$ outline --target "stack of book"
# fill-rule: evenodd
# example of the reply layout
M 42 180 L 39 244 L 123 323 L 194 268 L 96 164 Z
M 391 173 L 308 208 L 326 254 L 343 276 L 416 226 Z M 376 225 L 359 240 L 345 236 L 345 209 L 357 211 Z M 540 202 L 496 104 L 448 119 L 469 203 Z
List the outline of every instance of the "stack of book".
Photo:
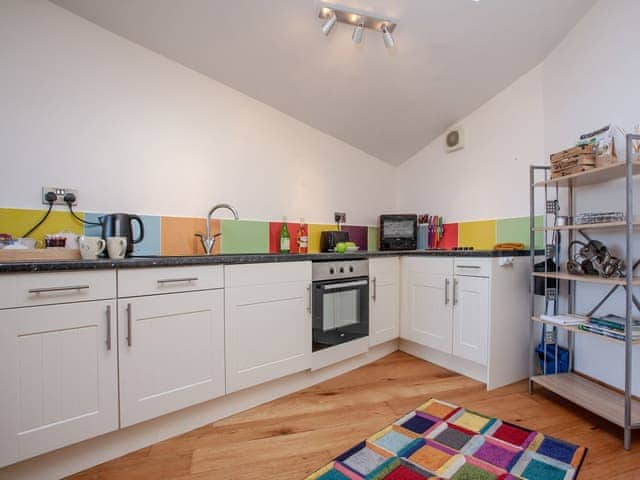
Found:
M 587 321 L 588 321 L 588 318 L 583 316 L 573 314 L 557 315 L 549 315 L 543 314 L 539 316 L 543 321 L 563 326 L 574 326 L 581 325 Z
M 592 317 L 586 322 L 580 325 L 579 328 L 583 330 L 620 340 L 625 340 L 625 329 L 626 323 L 625 318 L 615 315 L 608 315 L 601 317 Z M 632 319 L 632 340 L 640 340 L 640 320 L 636 319 Z

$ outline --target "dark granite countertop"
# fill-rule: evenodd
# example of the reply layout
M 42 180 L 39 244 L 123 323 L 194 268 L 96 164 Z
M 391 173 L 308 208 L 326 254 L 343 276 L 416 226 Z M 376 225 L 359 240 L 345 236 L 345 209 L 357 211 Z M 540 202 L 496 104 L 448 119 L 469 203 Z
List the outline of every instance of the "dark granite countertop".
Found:
M 392 251 L 358 252 L 341 254 L 333 253 L 301 254 L 229 254 L 189 256 L 135 256 L 120 260 L 103 259 L 93 260 L 47 261 L 28 261 L 22 262 L 0 263 L 0 273 L 65 271 L 134 268 L 164 267 L 196 265 L 217 265 L 304 261 L 319 261 L 352 260 L 388 256 L 430 256 L 463 257 L 482 257 L 529 256 L 529 250 L 512 251 L 478 250 L 465 251 L 443 250 L 418 250 L 414 251 Z

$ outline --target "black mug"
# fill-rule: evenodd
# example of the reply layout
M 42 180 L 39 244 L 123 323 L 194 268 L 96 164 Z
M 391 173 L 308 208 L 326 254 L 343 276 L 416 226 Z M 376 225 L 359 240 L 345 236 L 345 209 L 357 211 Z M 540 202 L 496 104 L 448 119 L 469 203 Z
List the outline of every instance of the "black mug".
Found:
M 100 217 L 100 222 L 102 225 L 102 238 L 105 240 L 110 237 L 125 237 L 127 240 L 127 249 L 126 254 L 128 255 L 133 252 L 133 245 L 142 241 L 144 237 L 144 227 L 142 219 L 136 215 L 121 213 L 117 213 L 115 214 L 111 214 Z M 138 238 L 134 239 L 133 236 L 133 223 L 134 221 L 138 223 L 139 227 L 139 233 Z

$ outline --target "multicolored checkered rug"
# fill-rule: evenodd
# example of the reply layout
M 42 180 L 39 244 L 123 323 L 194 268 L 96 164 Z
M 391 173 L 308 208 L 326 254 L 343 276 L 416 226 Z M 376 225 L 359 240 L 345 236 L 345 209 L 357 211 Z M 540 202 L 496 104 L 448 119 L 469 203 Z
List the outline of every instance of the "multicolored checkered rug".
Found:
M 336 458 L 329 464 L 309 476 L 307 480 L 409 480 L 432 479 L 472 480 L 515 479 L 538 480 L 567 480 L 576 478 L 587 449 L 474 412 L 443 401 L 432 399 L 425 404 Z

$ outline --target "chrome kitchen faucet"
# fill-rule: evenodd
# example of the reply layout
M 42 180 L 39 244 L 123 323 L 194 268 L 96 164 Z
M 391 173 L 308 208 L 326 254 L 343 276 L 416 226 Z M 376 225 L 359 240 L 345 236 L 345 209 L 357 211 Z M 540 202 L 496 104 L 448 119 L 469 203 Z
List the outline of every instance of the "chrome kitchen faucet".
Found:
M 239 217 L 237 210 L 232 206 L 225 203 L 213 205 L 208 214 L 205 227 L 205 234 L 200 233 L 196 233 L 195 236 L 199 237 L 204 250 L 207 255 L 210 255 L 216 242 L 217 237 L 221 236 L 221 233 L 217 233 L 211 236 L 211 220 L 214 212 L 219 209 L 227 209 L 234 215 L 234 219 L 238 221 Z

